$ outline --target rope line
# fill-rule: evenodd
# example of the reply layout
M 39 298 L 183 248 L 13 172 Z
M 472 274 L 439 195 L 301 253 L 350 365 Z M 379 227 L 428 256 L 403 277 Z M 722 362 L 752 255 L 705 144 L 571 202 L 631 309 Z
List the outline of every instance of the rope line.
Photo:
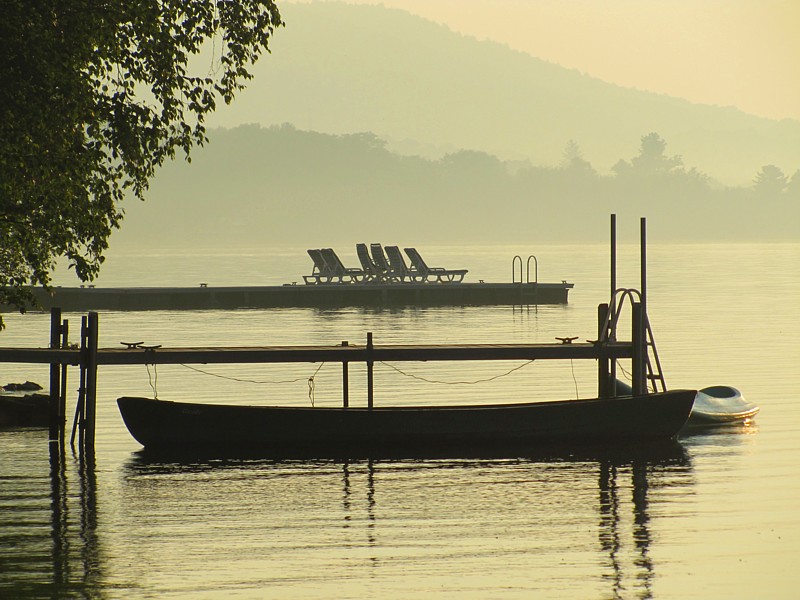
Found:
M 322 362 L 310 378 L 305 376 L 287 380 L 262 380 L 246 379 L 223 375 L 210 372 L 185 364 L 179 363 L 181 366 L 193 371 L 209 376 L 236 382 L 269 385 L 295 383 L 313 378 L 326 363 Z
M 573 381 L 575 386 L 576 395 L 576 399 L 579 399 L 579 396 L 577 380 L 576 378 L 573 359 L 570 359 L 570 363 L 571 367 Z
M 156 364 L 153 364 L 153 375 L 151 375 L 150 364 L 146 364 L 148 376 L 149 385 L 153 391 L 153 395 L 154 399 L 158 399 L 157 390 L 158 379 L 157 366 Z
M 529 365 L 535 361 L 532 359 L 505 372 L 488 378 L 471 381 L 448 381 L 432 380 L 406 372 L 395 366 L 385 362 L 379 361 L 382 365 L 390 368 L 404 376 L 428 383 L 434 384 L 451 385 L 471 385 L 493 381 L 509 375 Z

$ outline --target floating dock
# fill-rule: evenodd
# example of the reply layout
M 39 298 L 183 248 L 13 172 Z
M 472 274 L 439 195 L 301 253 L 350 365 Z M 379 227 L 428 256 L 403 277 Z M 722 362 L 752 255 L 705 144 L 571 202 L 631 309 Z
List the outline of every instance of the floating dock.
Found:
M 289 284 L 274 286 L 238 286 L 214 287 L 202 284 L 196 287 L 54 287 L 51 294 L 42 288 L 31 288 L 42 310 L 57 307 L 69 312 L 81 312 L 99 310 L 125 311 L 231 309 L 292 307 L 336 308 L 354 306 L 361 307 L 452 306 L 567 304 L 568 292 L 575 285 L 564 281 L 560 283 L 378 283 L 334 283 L 317 285 Z

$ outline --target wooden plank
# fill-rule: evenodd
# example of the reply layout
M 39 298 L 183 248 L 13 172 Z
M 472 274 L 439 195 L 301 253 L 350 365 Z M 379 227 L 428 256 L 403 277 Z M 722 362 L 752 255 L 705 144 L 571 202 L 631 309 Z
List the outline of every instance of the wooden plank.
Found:
M 264 346 L 260 347 L 215 347 L 159 348 L 154 350 L 141 348 L 105 348 L 97 350 L 97 365 L 109 365 L 247 363 L 348 362 L 364 362 L 368 361 L 366 348 L 357 346 Z M 470 360 L 547 360 L 617 358 L 629 358 L 633 355 L 631 343 L 618 342 L 603 346 L 587 343 L 561 344 L 457 344 L 445 346 L 439 345 L 399 345 L 373 346 L 371 360 L 386 361 L 447 361 Z M 80 352 L 76 350 L 64 350 L 45 348 L 0 348 L 0 362 L 12 362 L 42 364 L 51 363 L 75 365 L 80 364 Z
M 274 363 L 319 362 L 364 362 L 368 361 L 366 347 L 350 346 L 336 346 L 210 347 L 159 348 L 154 350 L 138 348 L 131 349 L 115 348 L 98 349 L 97 357 L 98 365 L 172 364 L 189 363 Z M 470 344 L 442 345 L 396 345 L 374 346 L 371 357 L 378 361 L 430 361 L 499 360 L 631 358 L 632 354 L 631 343 L 620 342 L 600 347 L 590 343 L 556 344 Z M 51 363 L 75 365 L 80 363 L 80 351 L 42 348 L 0 348 L 0 362 L 12 362 L 42 364 Z
M 78 365 L 80 362 L 80 351 L 76 349 L 25 348 L 0 348 L 0 363 L 50 364 L 51 363 L 73 365 Z
M 374 346 L 371 353 L 364 347 L 349 346 L 317 347 L 300 346 L 296 347 L 222 348 L 160 348 L 155 350 L 127 349 L 99 350 L 98 363 L 102 365 L 123 364 L 237 363 L 355 362 L 380 361 L 441 361 L 488 360 L 575 359 L 628 358 L 632 356 L 631 344 L 619 343 L 603 347 L 587 343 L 573 344 L 512 345 L 499 344 L 432 346 L 416 345 Z

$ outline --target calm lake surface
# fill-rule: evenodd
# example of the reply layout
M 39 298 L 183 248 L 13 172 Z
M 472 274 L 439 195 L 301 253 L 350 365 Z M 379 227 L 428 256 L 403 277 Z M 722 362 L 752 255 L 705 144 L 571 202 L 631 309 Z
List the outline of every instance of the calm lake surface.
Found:
M 501 459 L 374 461 L 210 461 L 194 464 L 147 461 L 123 425 L 114 400 L 121 395 L 152 395 L 171 400 L 298 405 L 338 405 L 341 401 L 341 371 L 338 365 L 197 365 L 204 373 L 181 366 L 100 368 L 96 467 L 91 469 L 68 450 L 66 462 L 51 472 L 46 430 L 0 430 L 0 597 L 197 598 L 798 598 L 800 587 L 800 244 L 652 245 L 648 249 L 648 310 L 669 388 L 733 384 L 762 409 L 754 424 L 688 433 L 666 448 L 549 457 L 541 453 Z M 603 245 L 537 247 L 540 281 L 574 281 L 567 306 L 313 310 L 301 309 L 178 312 L 100 313 L 100 346 L 114 347 L 124 340 L 175 346 L 363 343 L 371 330 L 376 343 L 552 342 L 556 336 L 596 337 L 596 306 L 609 299 L 608 248 Z M 531 362 L 375 364 L 376 405 L 588 398 L 595 394 L 595 364 Z M 300 281 L 311 265 L 304 248 L 198 255 L 149 251 L 111 256 L 98 285 L 259 285 Z M 420 248 L 430 265 L 471 269 L 467 280 L 510 281 L 512 256 L 532 253 L 522 247 Z M 47 346 L 49 314 L 7 315 L 2 346 Z M 619 287 L 639 287 L 638 245 L 619 247 Z M 30 380 L 48 383 L 48 370 L 37 365 L 0 365 L 0 383 Z M 351 404 L 365 404 L 365 373 L 351 365 Z M 71 426 L 78 370 L 70 373 L 68 419 Z M 65 314 L 76 340 L 81 315 Z M 356 266 L 355 252 L 338 252 L 348 266 Z

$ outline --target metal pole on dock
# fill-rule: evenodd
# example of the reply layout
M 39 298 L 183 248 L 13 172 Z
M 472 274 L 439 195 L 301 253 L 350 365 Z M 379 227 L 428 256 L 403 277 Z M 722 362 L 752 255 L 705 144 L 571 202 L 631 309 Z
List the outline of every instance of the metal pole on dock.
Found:
M 54 362 L 50 366 L 50 389 L 49 412 L 49 440 L 52 442 L 63 438 L 64 421 L 63 416 L 60 411 L 60 365 Z M 55 349 L 60 347 L 61 335 L 61 309 L 54 306 L 51 310 L 50 341 L 50 348 Z
M 367 332 L 367 362 L 366 360 L 367 367 L 367 385 L 368 389 L 367 392 L 368 408 L 372 410 L 374 402 L 373 383 L 374 383 L 373 376 L 373 371 L 374 361 L 372 360 L 373 344 L 373 337 L 372 332 Z
M 647 313 L 647 266 L 646 243 L 646 218 L 642 217 L 640 221 L 640 254 L 641 276 L 641 297 L 642 309 L 645 316 Z
M 616 304 L 617 276 L 617 237 L 616 214 L 611 214 L 610 227 L 610 300 L 608 317 L 609 321 L 606 325 L 607 329 L 607 336 L 611 334 L 610 328 L 610 324 L 615 321 L 617 308 Z M 608 376 L 610 381 L 609 385 L 613 385 L 612 390 L 612 396 L 616 396 L 616 371 L 617 365 L 616 361 L 610 361 L 608 372 Z
M 87 344 L 85 355 L 82 359 L 86 373 L 85 407 L 84 405 L 85 424 L 84 449 L 90 453 L 94 452 L 96 416 L 97 381 L 98 329 L 99 321 L 97 312 L 89 312 L 86 336 Z
M 348 365 L 348 361 L 344 360 L 342 363 L 342 372 L 343 380 L 342 384 L 343 394 L 343 408 L 349 408 L 349 380 Z M 348 347 L 349 345 L 348 341 L 342 341 L 342 347 Z
M 616 291 L 616 214 L 611 214 L 610 227 L 610 296 L 612 299 Z M 612 321 L 613 319 L 613 313 L 612 316 Z

